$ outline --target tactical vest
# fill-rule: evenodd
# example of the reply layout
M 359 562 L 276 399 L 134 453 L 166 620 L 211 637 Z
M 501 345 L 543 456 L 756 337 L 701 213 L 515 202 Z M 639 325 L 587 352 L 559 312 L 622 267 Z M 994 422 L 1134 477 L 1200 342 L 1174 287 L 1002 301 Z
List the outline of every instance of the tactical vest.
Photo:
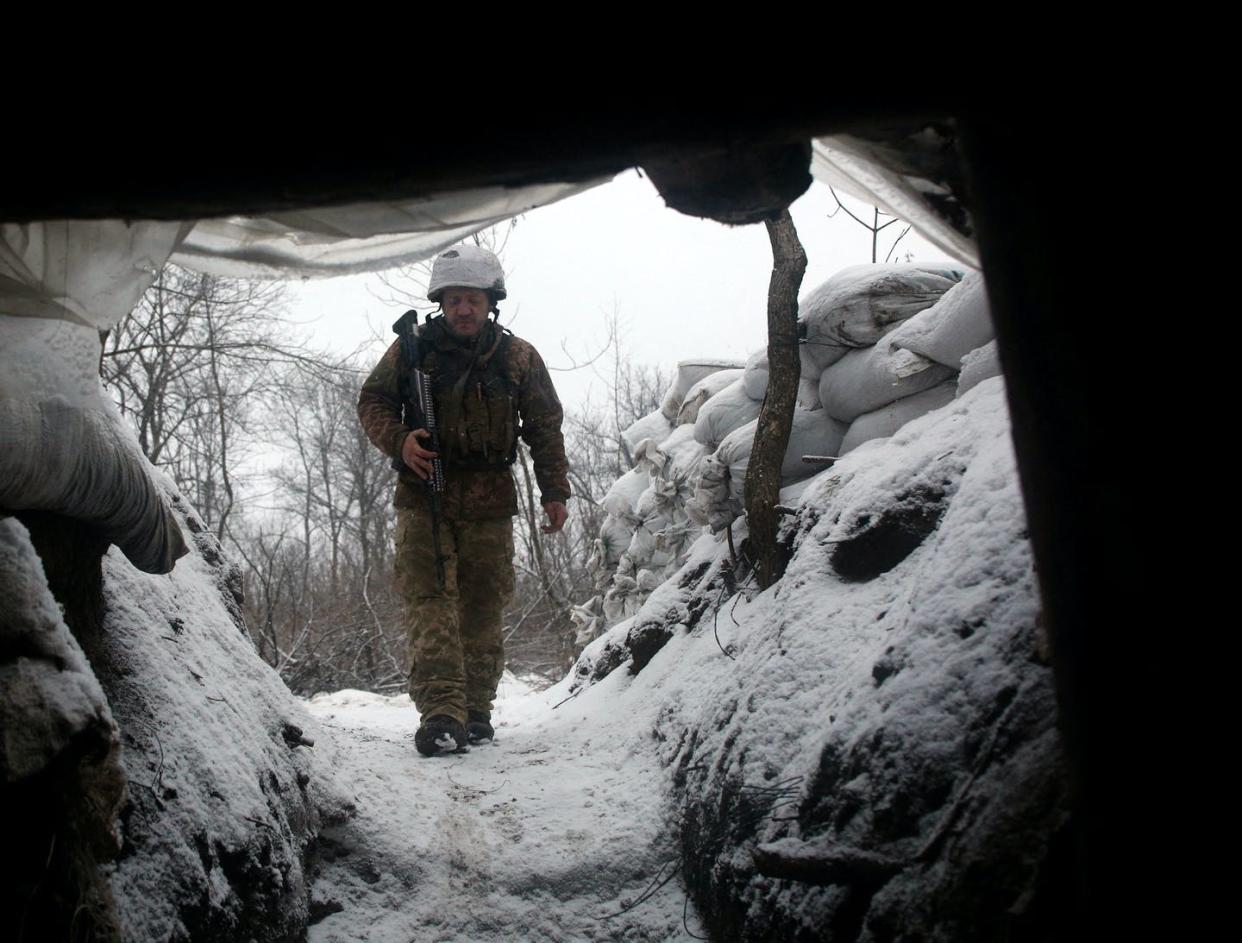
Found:
M 430 377 L 438 418 L 441 456 L 448 467 L 480 469 L 506 467 L 515 462 L 518 430 L 515 391 L 508 370 L 508 352 L 512 333 L 493 324 L 486 328 L 478 349 L 440 341 L 447 336 L 440 318 L 429 320 L 422 335 L 422 367 Z

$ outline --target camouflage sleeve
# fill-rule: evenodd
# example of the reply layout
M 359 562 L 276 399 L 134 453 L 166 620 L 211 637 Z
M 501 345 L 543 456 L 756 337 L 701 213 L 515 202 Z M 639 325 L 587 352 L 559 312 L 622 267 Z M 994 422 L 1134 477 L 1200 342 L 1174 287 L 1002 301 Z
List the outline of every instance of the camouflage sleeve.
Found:
M 357 411 L 361 423 L 368 437 L 376 447 L 393 458 L 400 458 L 402 445 L 406 436 L 411 430 L 401 422 L 401 406 L 398 379 L 400 344 L 399 340 L 393 342 L 363 384 L 358 401 Z
M 530 449 L 536 480 L 541 493 L 541 503 L 568 501 L 571 492 L 568 475 L 569 469 L 562 432 L 563 411 L 548 371 L 538 352 L 531 345 L 523 343 L 515 352 L 524 361 L 523 380 L 519 387 L 518 407 L 521 420 L 521 436 Z

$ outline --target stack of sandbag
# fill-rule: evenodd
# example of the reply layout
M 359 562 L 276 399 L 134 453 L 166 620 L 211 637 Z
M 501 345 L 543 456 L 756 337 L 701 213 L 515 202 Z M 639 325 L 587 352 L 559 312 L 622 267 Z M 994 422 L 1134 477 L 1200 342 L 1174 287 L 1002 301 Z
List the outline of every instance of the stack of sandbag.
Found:
M 842 456 L 866 441 L 892 435 L 906 423 L 944 405 L 985 378 L 1000 374 L 983 275 L 972 272 L 943 294 L 935 304 L 896 325 L 868 350 L 852 352 L 824 371 L 819 388 L 825 409 L 852 423 L 840 447 Z
M 679 409 L 676 422 L 678 426 L 695 423 L 702 405 L 708 400 L 743 377 L 745 370 L 740 368 L 732 368 L 718 371 L 705 377 L 694 384 L 687 392 Z
M 751 399 L 761 403 L 766 393 L 769 375 L 768 353 L 766 347 L 757 350 L 750 355 L 744 373 L 744 386 L 747 394 Z M 797 397 L 797 408 L 808 410 L 816 410 L 821 408 L 818 390 L 818 380 L 821 372 L 805 354 L 800 354 L 800 376 Z
M 813 368 L 810 372 L 821 372 L 839 360 L 851 350 L 870 346 L 899 324 L 933 305 L 963 277 L 963 271 L 949 267 L 918 265 L 855 265 L 841 270 L 799 302 L 800 332 L 804 338 L 803 353 Z
M 714 532 L 722 529 L 743 513 L 745 477 L 753 448 L 757 424 L 756 420 L 732 432 L 703 464 L 698 488 L 692 501 L 687 504 L 687 511 L 692 519 L 707 526 Z M 815 474 L 824 466 L 801 461 L 804 455 L 837 455 L 848 425 L 835 419 L 824 410 L 807 410 L 799 408 L 795 410 L 789 441 L 780 472 L 782 488 Z
M 756 400 L 747 395 L 744 376 L 739 378 L 709 399 L 699 408 L 694 426 L 694 439 L 714 451 L 730 433 L 757 418 L 762 404 L 760 400 Z
M 612 573 L 616 569 L 642 521 L 636 510 L 639 499 L 650 483 L 650 477 L 646 469 L 637 467 L 623 474 L 610 488 L 601 503 L 606 512 L 600 531 L 596 538 L 590 563 L 597 587 L 606 585 Z
M 706 359 L 679 361 L 675 378 L 663 397 L 660 410 L 670 423 L 676 423 L 679 412 L 687 393 L 697 382 L 714 373 L 728 369 L 739 369 L 744 365 L 734 361 Z

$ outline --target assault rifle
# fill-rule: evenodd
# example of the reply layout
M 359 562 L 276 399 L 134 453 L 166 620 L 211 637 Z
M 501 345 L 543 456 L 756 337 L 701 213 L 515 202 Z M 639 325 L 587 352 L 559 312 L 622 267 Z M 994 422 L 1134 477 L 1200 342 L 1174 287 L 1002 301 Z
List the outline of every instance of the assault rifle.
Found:
M 437 419 L 429 376 L 421 368 L 420 341 L 417 331 L 417 310 L 408 310 L 392 327 L 400 340 L 403 371 L 399 374 L 403 408 L 403 423 L 413 429 L 424 428 L 430 435 L 430 449 L 438 455 L 431 462 L 432 469 L 430 478 L 425 481 L 431 504 L 433 546 L 436 564 L 437 586 L 442 593 L 445 588 L 445 557 L 442 551 L 440 532 L 442 498 L 445 488 L 443 465 L 441 458 Z M 392 465 L 398 471 L 407 467 L 401 458 L 395 458 Z

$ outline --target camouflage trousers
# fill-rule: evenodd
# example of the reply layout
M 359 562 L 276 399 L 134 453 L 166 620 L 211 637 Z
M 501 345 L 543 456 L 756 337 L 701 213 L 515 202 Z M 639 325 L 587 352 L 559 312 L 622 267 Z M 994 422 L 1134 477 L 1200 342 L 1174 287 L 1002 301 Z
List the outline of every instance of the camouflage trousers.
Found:
M 438 587 L 431 515 L 427 508 L 397 508 L 396 565 L 398 583 L 404 602 L 411 665 L 409 692 L 422 718 L 443 714 L 466 723 L 468 710 L 490 712 L 504 666 L 501 616 L 514 590 L 512 517 L 467 521 L 441 520 L 440 535 L 446 577 L 443 591 Z

